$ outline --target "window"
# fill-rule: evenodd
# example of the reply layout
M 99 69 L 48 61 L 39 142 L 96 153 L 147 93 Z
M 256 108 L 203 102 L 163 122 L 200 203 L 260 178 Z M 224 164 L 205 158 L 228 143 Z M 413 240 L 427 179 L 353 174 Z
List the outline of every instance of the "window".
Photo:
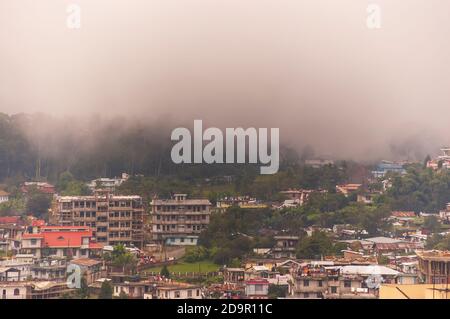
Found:
M 318 282 L 318 286 L 321 287 L 323 286 L 323 284 L 322 280 L 319 280 Z
M 336 294 L 337 292 L 337 287 L 333 286 L 331 288 L 331 292 L 332 294 Z
M 304 298 L 309 298 L 309 293 L 304 293 Z
M 309 285 L 309 280 L 303 280 L 303 286 L 308 287 Z
M 349 280 L 344 280 L 344 287 L 346 288 L 350 288 L 351 286 L 351 281 Z
M 17 287 L 15 290 L 14 288 L 14 296 L 19 296 L 20 295 L 20 291 Z
M 175 298 L 180 298 L 180 291 L 175 291 Z
M 196 296 L 200 296 L 200 291 L 198 288 L 196 291 Z
M 188 290 L 187 295 L 188 297 L 192 297 L 192 290 Z
M 31 239 L 31 245 L 36 245 L 37 241 L 36 239 Z

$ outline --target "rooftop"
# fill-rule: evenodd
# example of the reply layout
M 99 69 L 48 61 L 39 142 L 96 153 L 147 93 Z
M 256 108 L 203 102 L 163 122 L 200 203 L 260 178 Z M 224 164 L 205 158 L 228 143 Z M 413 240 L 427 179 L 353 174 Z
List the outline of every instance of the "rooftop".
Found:
M 390 243 L 390 244 L 394 243 L 398 243 L 403 242 L 402 240 L 386 237 L 374 237 L 370 238 L 366 238 L 365 241 L 374 242 L 372 243 L 381 244 L 386 244 Z
M 427 251 L 417 252 L 417 254 L 419 257 L 419 258 L 432 261 L 450 261 L 450 251 L 445 251 L 433 250 L 429 250 L 431 251 Z

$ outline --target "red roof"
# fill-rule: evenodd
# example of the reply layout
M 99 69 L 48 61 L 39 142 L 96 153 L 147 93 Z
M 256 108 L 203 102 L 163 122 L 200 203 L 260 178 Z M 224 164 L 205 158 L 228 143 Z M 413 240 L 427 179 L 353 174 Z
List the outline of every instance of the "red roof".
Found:
M 48 183 L 36 183 L 30 182 L 32 183 L 24 183 L 26 184 L 22 185 L 21 190 L 23 193 L 28 193 L 30 187 L 35 187 L 38 192 L 49 194 L 54 194 L 55 192 L 55 187 L 52 185 Z
M 269 284 L 269 282 L 265 279 L 251 279 L 253 280 L 249 280 L 244 283 L 246 284 Z
M 40 227 L 45 225 L 46 224 L 45 220 L 33 220 L 31 226 L 36 227 Z
M 89 243 L 89 248 L 92 249 L 103 249 L 104 246 L 102 244 L 94 242 L 90 242 L 92 243 Z
M 0 217 L 0 224 L 16 224 L 20 222 L 20 216 L 7 216 L 3 217 Z
M 393 211 L 392 214 L 392 216 L 397 217 L 414 217 L 416 216 L 414 212 L 412 211 Z
M 22 238 L 42 238 L 43 240 L 42 246 L 52 248 L 80 247 L 82 244 L 82 239 L 86 237 L 92 238 L 92 231 L 88 230 L 82 231 L 69 231 L 52 231 L 42 232 L 39 234 L 24 234 Z
M 68 231 L 72 232 L 79 231 L 90 231 L 90 227 L 86 226 L 43 226 L 42 228 L 41 226 L 41 231 L 44 232 L 51 231 L 49 232 L 56 231 L 60 231 L 58 230 L 64 231 Z

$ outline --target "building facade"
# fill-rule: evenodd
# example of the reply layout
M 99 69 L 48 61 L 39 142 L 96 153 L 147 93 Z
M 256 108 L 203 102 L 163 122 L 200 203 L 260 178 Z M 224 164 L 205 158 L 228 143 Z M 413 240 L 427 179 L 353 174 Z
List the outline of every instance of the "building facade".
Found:
M 110 245 L 123 244 L 127 246 L 133 245 L 140 248 L 143 246 L 144 234 L 143 235 L 144 215 L 143 199 L 139 196 L 116 196 L 109 193 L 109 191 L 96 191 L 94 196 L 58 196 L 54 202 L 51 214 L 52 217 L 51 222 L 59 225 L 82 226 L 89 226 L 93 231 L 93 238 L 98 244 Z
M 163 243 L 169 245 L 196 245 L 200 232 L 208 226 L 210 220 L 211 204 L 209 200 L 205 199 L 187 199 L 187 194 L 175 194 L 173 198 L 164 200 L 158 199 L 154 199 L 151 203 L 151 229 L 152 239 L 154 242 Z

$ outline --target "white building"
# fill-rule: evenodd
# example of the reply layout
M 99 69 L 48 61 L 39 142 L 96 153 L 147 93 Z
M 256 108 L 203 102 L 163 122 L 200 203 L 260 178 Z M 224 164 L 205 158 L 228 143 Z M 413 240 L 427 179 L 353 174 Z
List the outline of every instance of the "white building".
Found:
M 16 282 L 1 282 L 0 285 L 0 299 L 27 299 L 29 295 L 31 290 L 31 286 L 28 284 Z
M 252 279 L 245 282 L 245 295 L 250 298 L 253 299 L 266 299 L 268 295 L 269 283 L 270 282 L 265 279 Z
M 195 286 L 187 284 L 181 284 L 177 284 L 157 286 L 155 294 L 157 299 L 202 299 L 201 286 Z M 144 295 L 144 299 L 150 299 L 152 298 L 149 294 Z
M 9 201 L 9 196 L 10 194 L 2 190 L 0 190 L 0 203 L 1 203 Z

